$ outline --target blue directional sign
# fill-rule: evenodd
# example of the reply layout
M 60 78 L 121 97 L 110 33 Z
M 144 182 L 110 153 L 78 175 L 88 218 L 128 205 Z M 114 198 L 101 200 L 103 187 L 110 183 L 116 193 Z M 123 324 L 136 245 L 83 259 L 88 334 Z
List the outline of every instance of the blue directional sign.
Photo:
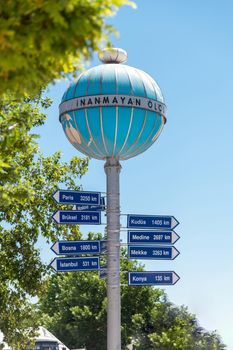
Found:
M 128 243 L 141 244 L 174 244 L 180 237 L 173 231 L 157 231 L 159 230 L 153 231 L 147 231 L 141 230 L 143 231 L 134 230 L 136 231 L 128 231 Z
M 101 193 L 99 192 L 90 192 L 82 191 L 62 190 L 57 190 L 53 195 L 54 200 L 58 203 L 65 204 L 70 204 L 91 205 L 100 205 L 100 199 Z
M 143 215 L 134 215 L 131 214 L 127 215 L 127 227 L 130 228 L 151 228 L 168 229 L 170 230 L 175 228 L 179 223 L 173 216 Z
M 107 267 L 100 267 L 99 276 L 101 279 L 106 279 L 107 277 Z
M 100 243 L 100 250 L 101 254 L 105 254 L 107 251 L 107 240 L 101 240 Z
M 58 241 L 53 244 L 51 248 L 51 250 L 57 254 L 58 255 L 63 255 L 82 254 L 96 254 L 100 253 L 100 241 L 94 240 L 89 240 L 83 241 L 85 240 L 81 240 L 77 241 Z
M 161 285 L 173 285 L 181 278 L 173 271 L 169 271 L 163 272 L 159 271 L 155 271 L 147 272 L 143 271 L 141 272 L 129 272 L 128 275 L 128 284 L 131 285 L 137 285 L 135 286 L 142 285 L 150 285 L 154 286 Z
M 101 204 L 99 205 L 77 205 L 75 206 L 75 210 L 80 211 L 104 211 L 105 209 L 105 202 L 104 197 L 101 197 L 100 200 Z
M 131 259 L 143 259 L 164 260 L 172 260 L 176 258 L 180 253 L 179 252 L 175 247 L 152 246 L 146 245 L 148 246 L 130 245 L 128 247 L 128 257 Z
M 74 258 L 56 258 L 52 261 L 50 265 L 55 271 L 60 272 L 78 271 L 99 270 L 99 257 L 76 257 Z
M 91 211 L 82 212 L 70 210 L 69 211 L 65 210 L 57 210 L 53 215 L 53 219 L 59 224 L 86 224 L 90 225 L 101 224 L 101 213 L 99 212 L 89 212 Z

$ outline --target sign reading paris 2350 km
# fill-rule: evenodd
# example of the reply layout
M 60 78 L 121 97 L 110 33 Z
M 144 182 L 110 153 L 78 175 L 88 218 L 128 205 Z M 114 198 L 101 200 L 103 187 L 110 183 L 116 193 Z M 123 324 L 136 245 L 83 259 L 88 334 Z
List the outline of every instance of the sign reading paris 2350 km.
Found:
M 180 223 L 173 216 L 150 215 L 136 215 L 128 214 L 127 217 L 127 227 L 130 228 L 156 228 L 169 229 L 173 229 Z
M 65 204 L 76 204 L 83 205 L 81 204 L 92 205 L 100 205 L 101 197 L 100 198 L 101 194 L 100 192 L 88 192 L 84 191 L 64 190 L 57 190 L 53 195 L 54 200 L 58 203 Z
M 70 210 L 57 210 L 53 215 L 53 219 L 59 224 L 89 224 L 87 225 L 101 224 L 101 213 L 99 212 L 87 212 L 89 211 L 82 212 Z

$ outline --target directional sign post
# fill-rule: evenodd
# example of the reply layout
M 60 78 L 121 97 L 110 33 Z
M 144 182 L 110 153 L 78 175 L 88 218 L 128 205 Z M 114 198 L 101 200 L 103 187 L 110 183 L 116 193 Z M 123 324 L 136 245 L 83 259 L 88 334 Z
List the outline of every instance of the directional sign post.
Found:
M 62 190 L 57 190 L 53 195 L 54 200 L 58 203 L 65 204 L 70 204 L 91 205 L 99 205 L 101 204 L 100 199 L 101 193 L 99 192 L 90 192 L 82 191 Z
M 162 272 L 155 271 L 147 272 L 144 271 L 140 272 L 129 272 L 128 275 L 128 284 L 131 285 L 137 285 L 135 286 L 142 285 L 150 285 L 154 286 L 161 285 L 174 285 L 180 278 L 174 271 L 170 271 Z
M 81 240 L 79 241 L 59 241 L 55 242 L 51 248 L 52 251 L 58 255 L 62 255 L 81 254 L 99 254 L 100 252 L 100 241 L 95 240 L 91 240 L 83 241 L 85 240 Z
M 56 258 L 51 262 L 50 266 L 57 272 L 81 271 L 95 270 L 99 270 L 99 257 L 75 257 L 73 258 Z
M 173 216 L 147 215 L 134 215 L 130 214 L 128 215 L 127 216 L 127 227 L 130 228 L 140 228 L 138 229 L 146 228 L 144 229 L 150 228 L 154 229 L 157 228 L 162 229 L 166 229 L 170 230 L 175 228 L 179 223 Z
M 77 211 L 69 210 L 71 211 L 61 210 L 57 210 L 53 215 L 53 219 L 59 224 L 85 224 L 92 225 L 101 224 L 101 213 L 99 212 L 88 212 L 90 211 L 82 212 Z
M 139 244 L 174 244 L 180 237 L 173 231 L 146 231 L 142 230 L 144 231 L 128 231 L 128 243 Z
M 178 250 L 174 247 L 160 246 L 149 246 L 129 245 L 128 248 L 128 257 L 131 259 L 142 259 L 163 260 L 173 260 L 180 254 Z

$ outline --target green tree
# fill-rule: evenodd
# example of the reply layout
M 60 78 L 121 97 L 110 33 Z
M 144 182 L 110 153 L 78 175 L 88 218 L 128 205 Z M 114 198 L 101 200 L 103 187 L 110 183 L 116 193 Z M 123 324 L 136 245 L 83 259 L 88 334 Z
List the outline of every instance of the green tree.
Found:
M 39 250 L 35 247 L 39 237 L 43 237 L 48 240 L 55 240 L 59 237 L 80 237 L 78 225 L 62 228 L 55 224 L 52 219 L 53 212 L 58 208 L 52 197 L 53 192 L 60 186 L 67 188 L 79 189 L 77 182 L 87 170 L 88 160 L 77 157 L 72 158 L 69 162 L 62 162 L 60 151 L 47 157 L 40 154 L 36 141 L 37 135 L 30 132 L 31 129 L 43 124 L 46 115 L 40 112 L 40 105 L 48 106 L 48 100 L 26 100 L 19 102 L 5 98 L 1 100 L 0 119 L 0 128 L 5 131 L 1 137 L 0 144 L 2 167 L 0 174 L 0 305 L 0 330 L 4 333 L 6 342 L 15 346 L 23 346 L 23 342 L 26 341 L 29 325 L 35 329 L 37 322 L 33 307 L 28 299 L 41 293 L 43 280 L 47 267 L 42 263 Z
M 36 141 L 38 135 L 33 134 L 32 128 L 43 125 L 46 115 L 40 110 L 49 106 L 50 100 L 36 97 L 51 81 L 82 68 L 82 61 L 90 58 L 93 51 L 97 51 L 114 29 L 105 23 L 108 17 L 114 15 L 121 6 L 130 2 L 126 0 L 59 0 L 55 2 L 51 0 L 13 1 L 8 0 L 0 4 L 0 52 L 1 56 L 0 69 L 1 86 L 0 95 L 0 226 L 0 329 L 5 335 L 5 340 L 16 348 L 22 347 L 38 324 L 36 314 L 28 299 L 41 293 L 43 280 L 46 270 L 35 244 L 40 236 L 52 241 L 60 237 L 80 237 L 79 227 L 60 228 L 52 222 L 51 216 L 57 206 L 52 199 L 52 194 L 58 186 L 75 189 L 79 188 L 77 182 L 87 170 L 88 159 L 73 158 L 70 162 L 61 162 L 61 154 L 57 153 L 47 158 L 39 153 Z M 30 94 L 34 99 L 27 98 Z
M 123 259 L 121 264 L 122 300 L 122 349 L 126 350 L 128 345 L 132 342 L 134 350 L 147 350 L 151 349 L 168 350 L 223 350 L 225 347 L 216 333 L 209 333 L 200 328 L 195 316 L 190 314 L 186 308 L 176 306 L 169 301 L 163 291 L 152 287 L 142 286 L 133 287 L 127 285 L 127 276 L 124 272 L 129 270 L 142 269 L 137 263 Z M 41 319 L 45 326 L 50 330 L 68 346 L 72 348 L 87 347 L 85 349 L 106 350 L 106 281 L 100 279 L 96 272 L 74 273 L 54 274 L 47 279 L 45 292 L 40 297 L 39 308 L 42 315 Z
M 42 87 L 46 87 L 52 80 L 62 77 L 68 73 L 72 73 L 81 68 L 83 60 L 89 59 L 93 51 L 98 51 L 103 44 L 109 41 L 109 36 L 113 30 L 112 26 L 106 24 L 106 19 L 114 15 L 121 6 L 132 4 L 129 0 L 59 0 L 55 1 L 51 0 L 19 0 L 15 1 L 8 0 L 0 2 L 0 54 L 1 58 L 0 63 L 0 96 L 7 91 L 13 92 L 18 95 L 28 94 L 31 95 L 39 92 Z

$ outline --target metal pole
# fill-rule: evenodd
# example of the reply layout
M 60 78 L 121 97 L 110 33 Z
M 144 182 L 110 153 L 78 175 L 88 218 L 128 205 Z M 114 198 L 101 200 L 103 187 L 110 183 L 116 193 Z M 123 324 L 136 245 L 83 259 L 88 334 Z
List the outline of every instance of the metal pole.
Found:
M 107 350 L 121 350 L 121 310 L 120 287 L 120 205 L 119 196 L 120 192 L 119 187 L 119 178 L 121 167 L 119 161 L 112 159 L 107 159 L 104 167 L 105 169 L 107 180 L 107 297 L 108 301 L 107 314 Z

